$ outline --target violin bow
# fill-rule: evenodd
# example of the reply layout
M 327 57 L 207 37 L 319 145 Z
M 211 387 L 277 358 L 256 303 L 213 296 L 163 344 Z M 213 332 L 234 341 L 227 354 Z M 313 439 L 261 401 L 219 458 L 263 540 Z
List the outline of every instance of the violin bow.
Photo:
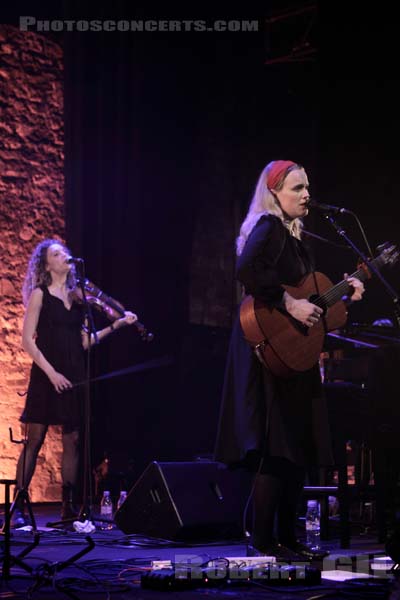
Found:
M 169 366 L 173 364 L 173 358 L 167 355 L 166 356 L 128 367 L 95 377 L 88 380 L 83 380 L 77 383 L 73 384 L 72 389 L 86 384 L 87 383 L 92 383 L 117 377 L 156 368 L 164 367 Z

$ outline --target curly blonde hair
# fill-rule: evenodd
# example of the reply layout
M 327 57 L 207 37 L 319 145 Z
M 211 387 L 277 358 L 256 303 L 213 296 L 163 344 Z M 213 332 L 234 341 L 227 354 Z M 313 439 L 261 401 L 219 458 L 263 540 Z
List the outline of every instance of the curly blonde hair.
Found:
M 248 212 L 241 226 L 239 235 L 236 241 L 236 252 L 238 257 L 242 252 L 245 244 L 252 230 L 261 216 L 270 214 L 279 217 L 283 223 L 290 231 L 292 235 L 300 239 L 301 235 L 302 223 L 301 219 L 297 218 L 289 222 L 286 220 L 275 195 L 271 192 L 267 186 L 267 176 L 276 161 L 272 161 L 266 165 L 261 173 L 256 186 L 255 192 L 251 201 Z M 297 169 L 300 170 L 304 168 L 300 165 L 296 164 L 289 167 L 282 175 L 275 187 L 278 191 L 282 189 L 285 179 L 289 172 Z
M 62 246 L 65 251 L 70 254 L 68 249 L 63 242 L 57 239 L 45 239 L 36 246 L 33 251 L 29 261 L 27 270 L 22 288 L 22 292 L 23 302 L 25 306 L 27 305 L 29 298 L 33 290 L 41 286 L 49 286 L 52 282 L 50 273 L 46 270 L 47 262 L 47 252 L 49 247 L 54 244 L 58 244 Z M 74 266 L 73 265 L 67 276 L 67 286 L 72 290 L 76 285 L 76 278 Z

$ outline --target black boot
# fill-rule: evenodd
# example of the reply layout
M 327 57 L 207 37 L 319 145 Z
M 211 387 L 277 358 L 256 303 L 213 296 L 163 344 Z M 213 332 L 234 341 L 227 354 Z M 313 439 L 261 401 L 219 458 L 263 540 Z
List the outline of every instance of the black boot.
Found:
M 253 492 L 253 520 L 252 543 L 253 549 L 262 553 L 269 553 L 270 547 L 275 545 L 274 530 L 274 526 L 275 516 L 281 491 L 281 484 L 279 478 L 269 474 L 258 473 L 255 480 Z
M 77 518 L 79 514 L 79 510 L 75 504 L 76 488 L 71 485 L 62 485 L 62 500 L 61 519 L 64 520 L 69 519 L 73 519 Z

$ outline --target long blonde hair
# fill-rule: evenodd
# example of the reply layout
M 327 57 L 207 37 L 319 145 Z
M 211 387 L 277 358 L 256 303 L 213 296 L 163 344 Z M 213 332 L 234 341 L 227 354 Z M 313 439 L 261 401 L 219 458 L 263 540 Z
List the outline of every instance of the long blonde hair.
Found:
M 257 183 L 253 197 L 250 204 L 248 212 L 240 228 L 239 235 L 236 240 L 236 252 L 238 257 L 242 252 L 245 244 L 250 234 L 260 217 L 264 215 L 272 215 L 277 216 L 290 231 L 292 235 L 300 239 L 301 235 L 302 223 L 301 219 L 297 218 L 289 222 L 285 218 L 276 196 L 271 192 L 267 186 L 267 178 L 269 170 L 273 167 L 275 161 L 268 163 L 261 173 Z M 303 169 L 302 165 L 296 164 L 291 166 L 283 173 L 281 178 L 275 187 L 278 191 L 283 188 L 284 180 L 290 171 L 298 169 Z
M 52 282 L 50 273 L 46 270 L 47 262 L 47 252 L 49 247 L 54 244 L 58 244 L 62 246 L 67 253 L 70 254 L 69 250 L 66 247 L 60 240 L 54 239 L 45 239 L 36 246 L 31 255 L 28 266 L 22 289 L 23 304 L 26 306 L 33 290 L 41 286 L 49 286 Z M 67 276 L 67 286 L 72 290 L 76 285 L 76 279 L 74 266 L 72 266 Z

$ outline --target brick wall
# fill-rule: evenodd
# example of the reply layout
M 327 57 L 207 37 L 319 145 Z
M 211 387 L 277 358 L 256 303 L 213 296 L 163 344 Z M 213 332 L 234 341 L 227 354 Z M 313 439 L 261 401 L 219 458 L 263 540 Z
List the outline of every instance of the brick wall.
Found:
M 0 412 L 0 478 L 14 478 L 16 461 L 22 446 L 10 443 L 8 428 L 12 427 L 15 438 L 20 438 L 24 430 L 18 419 L 25 401 L 17 393 L 26 390 L 31 360 L 21 349 L 21 332 L 23 313 L 21 286 L 31 251 L 38 242 L 47 237 L 57 237 L 64 239 L 65 230 L 64 213 L 63 138 L 63 59 L 61 47 L 37 34 L 20 31 L 12 26 L 0 25 L 0 286 Z M 61 452 L 59 428 L 51 428 L 39 458 L 35 475 L 30 490 L 32 501 L 54 501 L 60 498 L 60 462 Z M 0 489 L 0 501 L 3 501 L 3 489 Z

